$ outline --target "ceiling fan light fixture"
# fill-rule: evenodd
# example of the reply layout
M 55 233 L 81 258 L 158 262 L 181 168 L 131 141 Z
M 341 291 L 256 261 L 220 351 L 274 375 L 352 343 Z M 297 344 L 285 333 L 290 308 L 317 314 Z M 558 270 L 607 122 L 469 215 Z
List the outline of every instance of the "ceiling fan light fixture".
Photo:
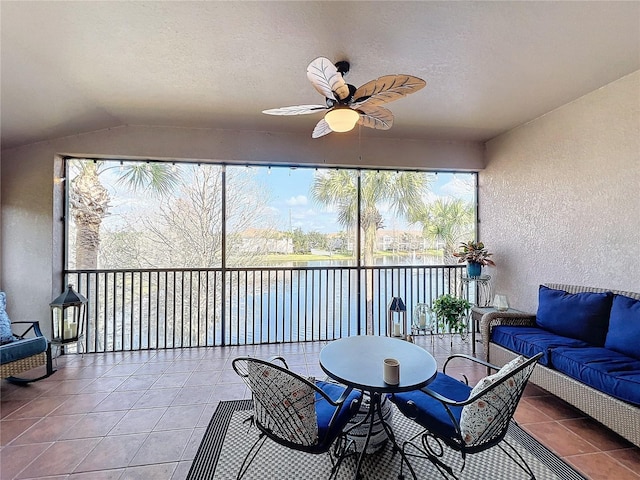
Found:
M 336 107 L 327 113 L 324 118 L 333 132 L 348 132 L 354 128 L 360 117 L 358 112 L 348 107 Z

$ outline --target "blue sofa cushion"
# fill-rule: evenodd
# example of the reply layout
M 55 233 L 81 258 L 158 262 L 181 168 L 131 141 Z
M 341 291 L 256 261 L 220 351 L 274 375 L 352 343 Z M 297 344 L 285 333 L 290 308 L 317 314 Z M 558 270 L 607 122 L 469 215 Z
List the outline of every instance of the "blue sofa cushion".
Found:
M 491 336 L 491 341 L 512 351 L 523 355 L 529 358 L 542 351 L 543 355 L 540 359 L 539 363 L 546 366 L 551 366 L 549 350 L 558 346 L 577 347 L 588 347 L 590 344 L 574 338 L 564 337 L 537 327 L 513 326 L 507 326 L 501 325 L 493 328 Z
M 6 311 L 6 296 L 5 292 L 0 292 L 0 346 L 13 341 L 17 338 L 13 334 L 11 328 L 11 323 Z
M 347 398 L 337 418 L 331 426 L 331 430 L 329 430 L 330 422 L 336 407 L 328 403 L 320 394 L 316 393 L 316 397 L 315 408 L 317 417 L 318 431 L 318 436 L 320 440 L 327 438 L 336 438 L 344 428 L 348 422 L 356 412 L 352 412 L 349 407 L 352 401 L 362 396 L 361 392 L 357 390 L 353 390 Z M 346 387 L 331 382 L 317 381 L 316 385 L 333 400 L 337 401 L 344 392 Z
M 0 349 L 0 364 L 4 364 L 32 356 L 47 351 L 47 339 L 42 336 L 40 337 L 28 338 L 14 341 L 4 345 Z
M 604 347 L 635 358 L 640 360 L 640 300 L 621 295 L 615 295 L 613 301 L 610 318 L 608 331 Z
M 604 393 L 624 401 L 640 406 L 640 360 L 625 355 L 602 347 L 573 348 L 569 347 L 560 347 L 551 351 L 551 360 L 555 368 L 561 372 Z
M 562 336 L 581 340 L 595 346 L 604 346 L 608 328 L 609 319 L 613 297 L 612 292 L 600 293 L 587 292 L 571 294 L 561 290 L 551 289 L 542 285 L 539 289 L 539 300 L 536 323 L 540 327 Z
M 391 399 L 405 416 L 414 419 L 419 424 L 431 431 L 444 437 L 452 437 L 456 435 L 455 428 L 442 403 L 421 391 L 417 390 L 411 392 L 392 394 Z M 426 387 L 450 399 L 457 401 L 464 401 L 470 396 L 471 387 L 445 374 L 437 373 L 436 378 Z M 462 407 L 451 407 L 452 414 L 459 424 Z

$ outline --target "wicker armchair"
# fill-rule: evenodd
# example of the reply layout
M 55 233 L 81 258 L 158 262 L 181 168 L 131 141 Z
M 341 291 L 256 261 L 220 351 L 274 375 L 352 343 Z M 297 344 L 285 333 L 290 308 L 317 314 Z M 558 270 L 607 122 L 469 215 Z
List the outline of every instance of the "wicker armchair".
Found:
M 0 292 L 0 378 L 5 378 L 13 383 L 24 384 L 48 377 L 53 373 L 51 350 L 50 344 L 41 332 L 38 322 L 11 322 L 6 311 L 6 292 Z M 41 366 L 46 366 L 45 374 L 37 378 L 20 378 L 14 376 Z M 25 329 L 24 325 L 29 325 Z
M 50 344 L 42 333 L 39 326 L 39 322 L 12 322 L 11 326 L 24 325 L 29 326 L 18 333 L 14 333 L 15 340 L 9 343 L 0 346 L 0 377 L 4 378 L 13 383 L 21 384 L 25 384 L 46 378 L 55 372 L 52 365 L 52 357 Z M 15 376 L 41 366 L 45 366 L 45 373 L 37 378 L 23 378 Z
M 290 371 L 282 357 L 276 357 L 270 361 L 262 360 L 249 357 L 240 357 L 233 360 L 232 364 L 235 371 L 245 382 L 252 392 L 254 407 L 253 421 L 260 432 L 258 440 L 252 445 L 243 462 L 237 476 L 238 480 L 244 476 L 267 438 L 287 447 L 304 452 L 317 454 L 329 452 L 333 466 L 330 478 L 336 478 L 342 461 L 349 446 L 343 431 L 347 423 L 359 410 L 362 393 L 337 384 L 319 381 L 315 382 Z M 280 361 L 283 366 L 277 365 L 274 361 Z M 331 456 L 331 446 L 335 446 Z
M 497 374 L 483 378 L 473 389 L 466 384 L 446 375 L 447 364 L 454 358 L 463 358 L 496 370 L 500 368 L 470 356 L 458 354 L 448 358 L 443 367 L 443 373 L 439 373 L 435 380 L 423 389 L 412 392 L 393 394 L 391 398 L 401 412 L 425 429 L 402 444 L 405 458 L 423 458 L 433 463 L 444 478 L 455 477 L 464 470 L 467 454 L 473 454 L 497 446 L 517 464 L 530 479 L 535 479 L 533 472 L 522 457 L 505 439 L 508 428 L 528 380 L 541 354 L 528 359 L 520 357 L 502 368 Z M 459 473 L 444 462 L 444 445 L 462 454 L 462 465 Z M 416 480 L 416 474 L 411 464 L 406 462 L 412 476 Z M 399 478 L 403 478 L 404 460 Z

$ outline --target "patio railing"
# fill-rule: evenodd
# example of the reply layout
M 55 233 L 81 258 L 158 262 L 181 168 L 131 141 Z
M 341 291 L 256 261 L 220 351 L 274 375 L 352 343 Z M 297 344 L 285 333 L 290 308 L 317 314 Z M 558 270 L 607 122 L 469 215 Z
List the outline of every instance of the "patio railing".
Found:
M 364 267 L 347 266 L 203 269 L 79 270 L 66 271 L 66 280 L 88 299 L 88 321 L 85 338 L 85 350 L 89 352 L 122 351 L 151 349 L 327 340 L 363 333 L 386 334 L 387 306 L 393 296 L 401 296 L 407 305 L 407 321 L 411 321 L 413 308 L 419 303 L 431 305 L 433 300 L 444 293 L 460 294 L 464 266 L 444 265 Z

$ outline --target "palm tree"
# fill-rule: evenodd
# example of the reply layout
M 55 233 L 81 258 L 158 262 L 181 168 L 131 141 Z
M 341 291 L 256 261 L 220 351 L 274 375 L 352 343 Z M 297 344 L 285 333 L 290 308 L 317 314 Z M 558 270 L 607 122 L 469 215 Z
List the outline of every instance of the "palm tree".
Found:
M 108 215 L 109 205 L 111 198 L 109 192 L 102 184 L 100 180 L 100 175 L 109 169 L 120 168 L 119 183 L 134 191 L 142 189 L 146 190 L 150 193 L 163 195 L 171 192 L 178 183 L 178 176 L 170 165 L 156 162 L 150 163 L 134 162 L 115 166 L 113 162 L 77 159 L 72 161 L 71 168 L 78 170 L 78 174 L 70 183 L 69 199 L 71 207 L 71 213 L 76 225 L 76 269 L 96 269 L 98 265 L 98 253 L 100 242 L 100 227 L 104 218 Z
M 361 202 L 360 225 L 363 241 L 363 264 L 370 267 L 374 262 L 376 231 L 382 227 L 383 217 L 380 211 L 381 207 L 386 204 L 396 217 L 412 218 L 422 208 L 424 196 L 430 183 L 426 173 L 417 172 L 371 171 L 361 171 Z M 351 170 L 334 170 L 317 174 L 311 190 L 311 197 L 317 202 L 337 210 L 338 222 L 349 230 L 355 229 L 358 216 L 358 172 Z M 372 271 L 368 269 L 366 297 L 367 301 L 367 333 L 373 333 L 373 312 Z
M 440 198 L 418 210 L 412 220 L 423 225 L 423 236 L 443 243 L 443 254 L 445 263 L 454 263 L 453 253 L 457 250 L 457 246 L 461 240 L 473 237 L 474 212 L 473 205 L 469 202 L 460 199 L 446 198 Z

